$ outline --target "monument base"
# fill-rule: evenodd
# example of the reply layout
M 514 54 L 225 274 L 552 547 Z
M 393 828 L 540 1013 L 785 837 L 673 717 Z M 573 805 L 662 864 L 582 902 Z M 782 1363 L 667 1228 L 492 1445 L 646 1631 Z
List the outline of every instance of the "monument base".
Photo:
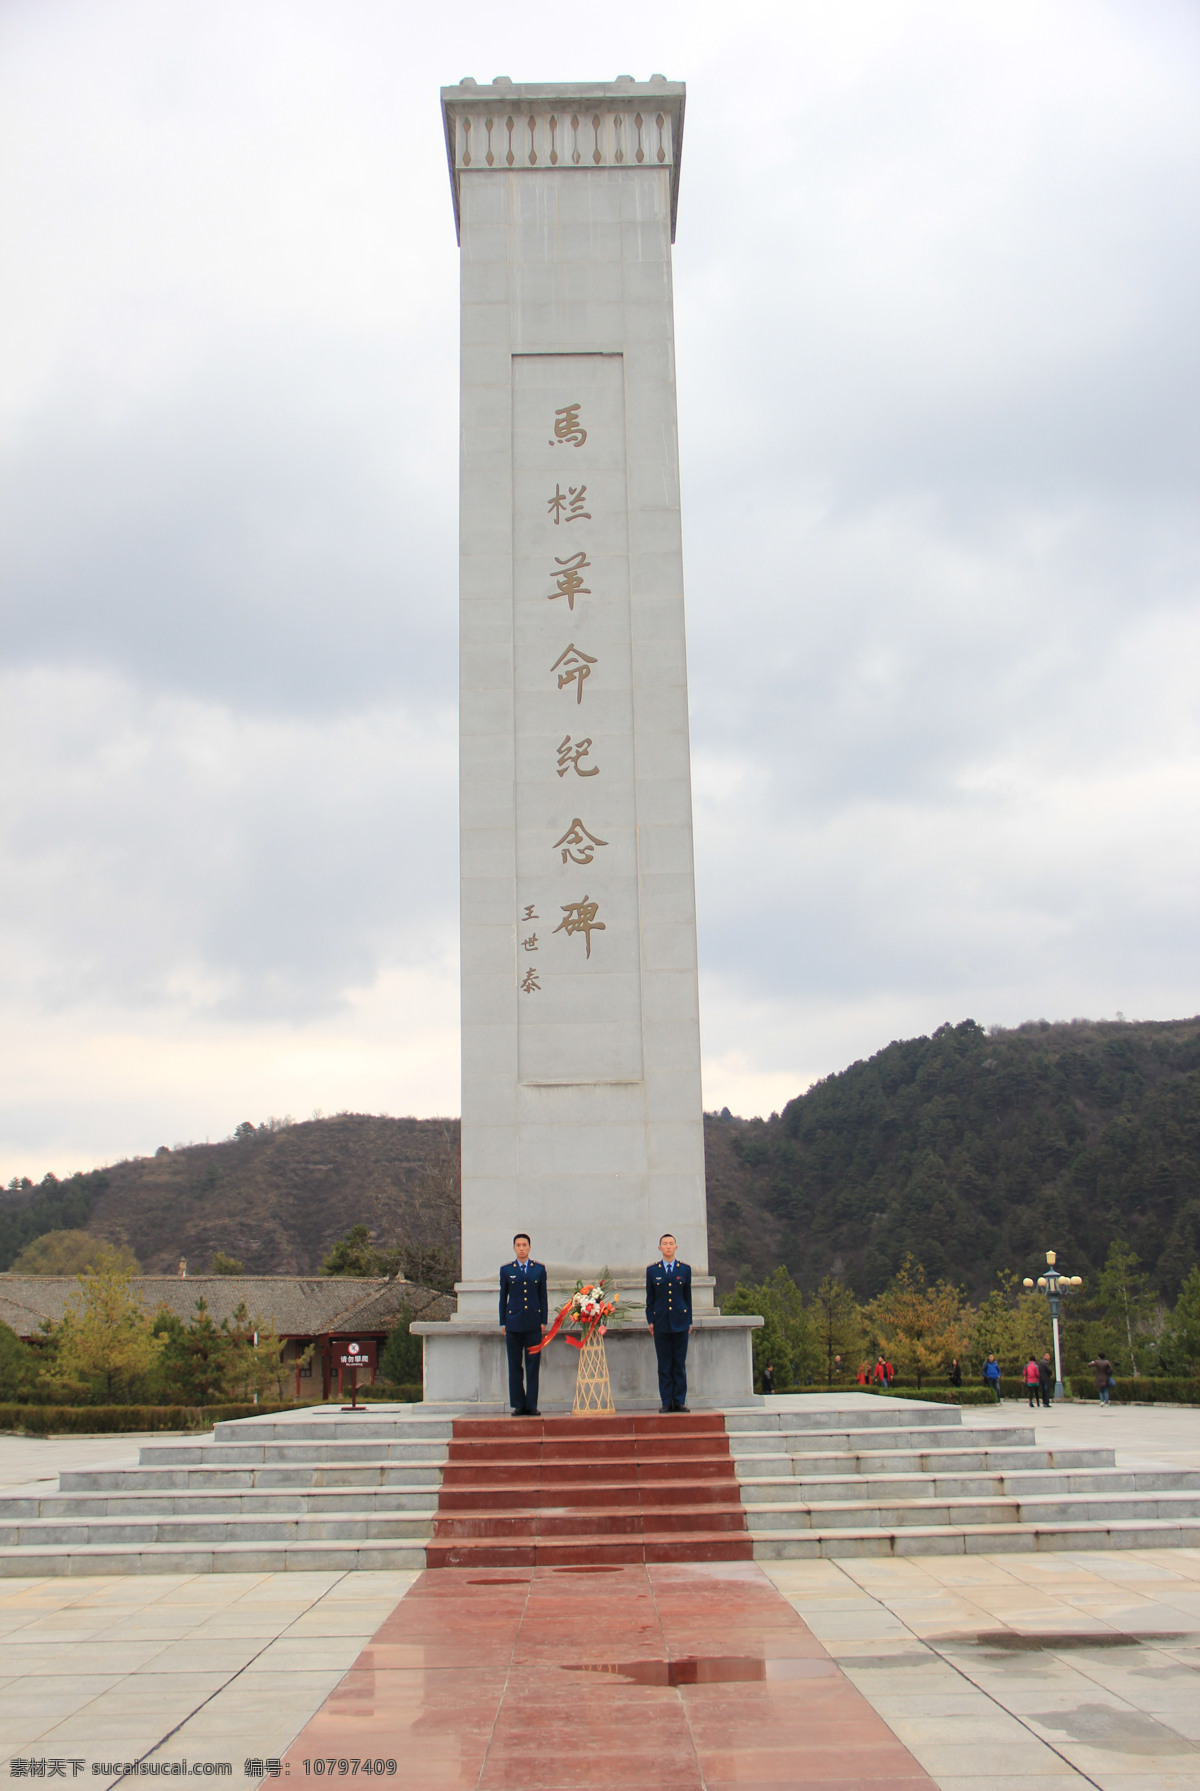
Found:
M 505 1339 L 495 1323 L 459 1319 L 445 1322 L 414 1321 L 410 1330 L 423 1338 L 425 1404 L 473 1405 L 482 1410 L 508 1410 L 508 1372 Z M 689 1406 L 698 1410 L 762 1404 L 754 1391 L 751 1331 L 764 1323 L 758 1315 L 709 1316 L 693 1320 L 687 1366 Z M 643 1323 L 609 1330 L 604 1340 L 616 1411 L 659 1410 L 657 1363 L 652 1336 Z M 543 1353 L 538 1406 L 544 1411 L 571 1411 L 580 1355 L 560 1337 Z
M 484 1280 L 456 1282 L 454 1289 L 457 1300 L 457 1309 L 450 1322 L 455 1324 L 487 1322 L 497 1309 L 497 1278 L 493 1273 Z M 645 1271 L 639 1270 L 634 1276 L 611 1272 L 606 1278 L 606 1285 L 617 1290 L 622 1306 L 638 1310 L 644 1305 Z M 695 1319 L 718 1314 L 715 1307 L 715 1276 L 692 1273 L 692 1308 Z M 575 1290 L 577 1279 L 576 1273 L 566 1274 L 550 1268 L 548 1272 L 548 1292 L 549 1310 L 552 1318 Z

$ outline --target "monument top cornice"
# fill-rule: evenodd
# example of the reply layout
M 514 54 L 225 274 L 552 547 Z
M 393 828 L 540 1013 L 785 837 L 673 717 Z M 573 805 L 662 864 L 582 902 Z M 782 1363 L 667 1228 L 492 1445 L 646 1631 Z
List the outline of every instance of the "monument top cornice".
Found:
M 643 83 L 624 76 L 608 82 L 516 83 L 504 76 L 482 85 L 469 78 L 440 90 L 456 228 L 460 232 L 460 179 L 464 172 L 514 173 L 534 170 L 585 171 L 596 168 L 662 169 L 669 176 L 672 241 L 675 230 L 686 86 L 657 75 Z

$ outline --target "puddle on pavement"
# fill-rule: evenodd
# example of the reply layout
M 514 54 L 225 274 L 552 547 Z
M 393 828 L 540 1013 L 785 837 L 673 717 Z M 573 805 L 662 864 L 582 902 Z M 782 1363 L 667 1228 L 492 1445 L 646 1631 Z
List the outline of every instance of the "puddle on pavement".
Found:
M 1030 1720 L 1052 1733 L 1062 1734 L 1074 1741 L 1108 1749 L 1128 1755 L 1149 1756 L 1176 1756 L 1196 1753 L 1195 1745 L 1177 1732 L 1145 1714 L 1101 1704 L 1083 1704 L 1073 1709 L 1044 1713 L 1032 1712 Z
M 932 1646 L 943 1648 L 958 1646 L 981 1647 L 1003 1652 L 1029 1652 L 1110 1649 L 1179 1642 L 1188 1639 L 1189 1632 L 1146 1632 L 1135 1635 L 1111 1630 L 1096 1632 L 1042 1632 L 1024 1633 L 1006 1629 L 993 1631 L 923 1638 Z
M 561 1670 L 618 1678 L 628 1683 L 669 1687 L 705 1684 L 772 1681 L 831 1676 L 837 1671 L 832 1661 L 809 1658 L 764 1659 L 756 1657 L 687 1657 L 670 1661 L 658 1660 L 565 1664 Z
M 926 1668 L 938 1665 L 938 1656 L 932 1647 L 917 1649 L 909 1648 L 892 1652 L 875 1654 L 842 1652 L 839 1657 L 839 1664 L 844 1670 L 854 1671 L 865 1669 Z

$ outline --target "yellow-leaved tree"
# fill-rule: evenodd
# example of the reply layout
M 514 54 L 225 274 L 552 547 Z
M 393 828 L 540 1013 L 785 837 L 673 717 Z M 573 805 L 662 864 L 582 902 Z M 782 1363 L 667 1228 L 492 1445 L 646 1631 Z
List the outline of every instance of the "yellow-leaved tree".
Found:
M 923 1380 L 943 1377 L 952 1357 L 962 1355 L 971 1315 L 961 1290 L 944 1280 L 930 1284 L 923 1269 L 909 1254 L 886 1288 L 864 1310 L 871 1350 L 891 1360 L 899 1376 L 915 1378 L 919 1388 Z
M 132 1272 L 117 1251 L 107 1250 L 78 1279 L 79 1292 L 68 1302 L 62 1321 L 53 1331 L 54 1365 L 47 1378 L 60 1390 L 98 1393 L 106 1404 L 127 1401 L 131 1387 L 150 1371 L 163 1347 L 163 1339 L 154 1332 L 151 1317 L 131 1289 Z
M 1030 1357 L 1039 1358 L 1053 1347 L 1048 1302 L 1041 1292 L 1022 1292 L 1019 1275 L 1010 1271 L 997 1271 L 998 1285 L 981 1304 L 975 1317 L 967 1352 L 974 1375 L 981 1376 L 983 1363 L 989 1353 L 995 1353 L 1005 1378 L 1019 1376 Z

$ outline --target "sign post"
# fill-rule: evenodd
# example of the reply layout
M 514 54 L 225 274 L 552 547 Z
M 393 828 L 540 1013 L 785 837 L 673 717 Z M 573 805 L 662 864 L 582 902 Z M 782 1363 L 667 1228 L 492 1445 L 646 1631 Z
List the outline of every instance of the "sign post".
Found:
M 342 1405 L 342 1412 L 360 1411 L 366 1409 L 357 1405 L 357 1373 L 359 1368 L 369 1366 L 370 1356 L 366 1349 L 361 1350 L 358 1342 L 354 1341 L 345 1345 L 340 1357 L 341 1366 L 350 1367 L 352 1379 L 352 1403 L 348 1406 Z

